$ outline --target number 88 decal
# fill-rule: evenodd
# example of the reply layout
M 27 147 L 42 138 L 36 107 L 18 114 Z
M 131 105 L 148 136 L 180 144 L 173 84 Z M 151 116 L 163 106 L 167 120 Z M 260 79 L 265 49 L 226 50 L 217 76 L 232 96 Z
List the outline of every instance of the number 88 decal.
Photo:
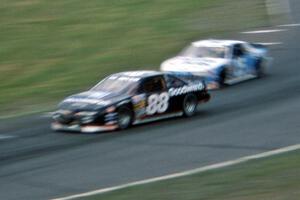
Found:
M 158 94 L 154 94 L 150 95 L 147 102 L 148 102 L 148 105 L 146 109 L 146 113 L 149 115 L 152 115 L 156 113 L 161 113 L 165 112 L 168 108 L 169 104 L 169 95 L 166 91 L 165 93 Z

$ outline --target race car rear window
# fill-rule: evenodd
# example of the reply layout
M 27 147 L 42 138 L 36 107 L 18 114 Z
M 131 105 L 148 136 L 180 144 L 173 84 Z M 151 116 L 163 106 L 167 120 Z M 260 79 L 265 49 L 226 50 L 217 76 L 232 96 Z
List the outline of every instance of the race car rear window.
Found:
M 219 58 L 225 58 L 225 57 L 227 49 L 226 47 L 219 46 L 221 47 L 215 47 L 201 46 L 197 47 L 192 45 L 182 51 L 179 55 L 179 56 L 200 58 L 202 57 Z
M 168 88 L 175 87 L 181 87 L 185 85 L 185 83 L 181 80 L 173 76 L 169 75 L 165 75 L 165 78 L 167 85 Z

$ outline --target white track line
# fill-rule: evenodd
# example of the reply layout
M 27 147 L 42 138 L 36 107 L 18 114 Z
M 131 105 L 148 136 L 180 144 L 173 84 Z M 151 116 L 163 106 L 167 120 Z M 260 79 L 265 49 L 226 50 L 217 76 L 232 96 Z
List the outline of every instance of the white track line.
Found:
M 279 45 L 284 44 L 281 42 L 273 42 L 267 43 L 268 42 L 264 43 L 259 43 L 257 44 L 267 45 L 265 46 Z
M 16 136 L 2 135 L 0 135 L 0 140 L 11 139 L 11 138 L 15 138 Z
M 296 23 L 294 24 L 285 24 L 279 25 L 276 27 L 296 27 L 300 26 L 300 23 Z
M 240 32 L 243 34 L 254 34 L 267 33 L 271 33 L 280 32 L 287 31 L 287 29 L 270 29 L 268 30 L 262 30 L 252 31 Z
M 296 144 L 298 145 L 294 145 L 274 150 L 254 155 L 250 156 L 243 157 L 233 160 L 220 163 L 202 167 L 195 169 L 182 172 L 154 178 L 138 181 L 121 185 L 113 187 L 105 188 L 88 192 L 60 198 L 52 199 L 55 200 L 68 200 L 85 197 L 93 195 L 100 194 L 113 191 L 130 187 L 140 185 L 156 182 L 171 179 L 180 177 L 190 175 L 197 173 L 204 172 L 225 167 L 231 166 L 249 161 L 276 155 L 300 149 L 300 144 Z

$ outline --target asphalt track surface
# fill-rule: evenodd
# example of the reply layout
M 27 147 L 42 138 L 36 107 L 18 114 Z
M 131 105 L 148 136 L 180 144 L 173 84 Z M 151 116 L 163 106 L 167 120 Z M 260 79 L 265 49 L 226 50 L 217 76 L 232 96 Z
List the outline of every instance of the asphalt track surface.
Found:
M 50 130 L 49 125 L 50 121 L 47 117 L 36 116 L 24 117 L 16 119 L 2 120 L 0 124 L 0 199 L 11 200 L 27 199 L 31 200 L 61 197 L 97 189 L 126 183 L 182 171 L 258 153 L 300 143 L 300 38 L 300 27 L 285 27 L 286 31 L 282 32 L 258 34 L 237 34 L 237 38 L 258 42 L 282 42 L 283 44 L 271 46 L 270 48 L 274 61 L 273 66 L 268 76 L 264 78 L 245 82 L 219 91 L 212 92 L 213 98 L 208 104 L 201 106 L 198 115 L 192 118 L 176 118 L 134 127 L 125 131 L 106 134 L 77 134 L 55 133 Z M 291 23 L 300 23 L 300 2 L 293 0 L 292 5 L 293 12 Z

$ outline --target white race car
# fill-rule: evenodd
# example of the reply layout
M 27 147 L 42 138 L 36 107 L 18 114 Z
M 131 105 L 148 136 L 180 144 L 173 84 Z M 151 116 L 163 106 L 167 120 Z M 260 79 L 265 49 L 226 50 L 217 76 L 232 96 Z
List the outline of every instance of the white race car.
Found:
M 269 66 L 272 59 L 268 56 L 268 51 L 266 47 L 260 44 L 257 44 L 234 40 L 203 40 L 194 42 L 186 48 L 177 56 L 167 60 L 161 64 L 161 70 L 176 73 L 177 75 L 200 77 L 206 81 L 207 88 L 211 89 L 215 89 L 226 85 L 230 85 L 248 79 L 260 77 L 264 75 L 268 66 Z

